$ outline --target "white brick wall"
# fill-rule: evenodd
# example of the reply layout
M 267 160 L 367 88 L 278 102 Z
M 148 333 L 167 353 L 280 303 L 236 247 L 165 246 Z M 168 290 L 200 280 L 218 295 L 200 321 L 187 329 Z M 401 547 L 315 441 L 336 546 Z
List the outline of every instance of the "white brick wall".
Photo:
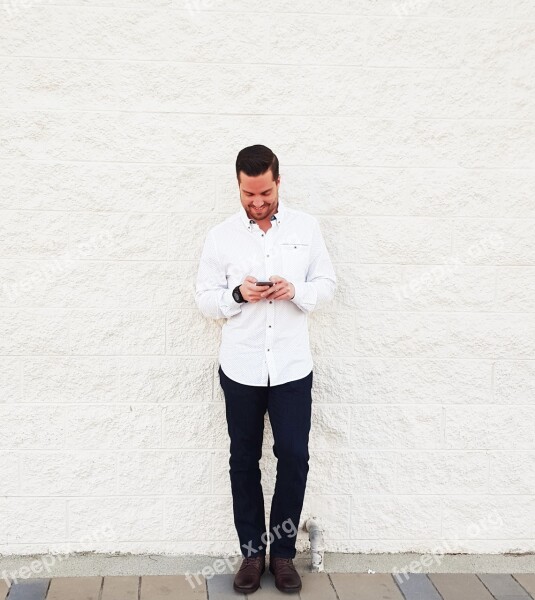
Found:
M 529 0 L 274 0 L 2 0 L 0 24 L 0 554 L 38 553 L 60 548 L 141 553 L 237 552 L 232 516 L 224 403 L 216 371 L 221 322 L 209 322 L 198 313 L 193 298 L 197 260 L 207 230 L 240 207 L 233 170 L 238 149 L 255 142 L 271 146 L 281 159 L 281 194 L 290 205 L 318 216 L 340 280 L 334 304 L 309 318 L 315 366 L 311 467 L 303 516 L 316 515 L 325 522 L 327 550 L 377 552 L 426 551 L 439 546 L 454 552 L 535 551 L 535 7 Z M 268 417 L 262 469 L 268 511 L 276 469 Z M 114 530 L 111 538 L 97 535 L 106 524 Z M 306 534 L 300 531 L 298 548 L 306 548 Z

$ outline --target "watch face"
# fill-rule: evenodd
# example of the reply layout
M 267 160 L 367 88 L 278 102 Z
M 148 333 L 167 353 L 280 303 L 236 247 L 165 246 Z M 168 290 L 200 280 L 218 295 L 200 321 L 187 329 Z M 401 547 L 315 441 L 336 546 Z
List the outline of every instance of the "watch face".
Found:
M 235 289 L 235 291 L 233 291 L 233 296 L 237 303 L 238 301 L 239 303 L 240 298 L 238 293 Z

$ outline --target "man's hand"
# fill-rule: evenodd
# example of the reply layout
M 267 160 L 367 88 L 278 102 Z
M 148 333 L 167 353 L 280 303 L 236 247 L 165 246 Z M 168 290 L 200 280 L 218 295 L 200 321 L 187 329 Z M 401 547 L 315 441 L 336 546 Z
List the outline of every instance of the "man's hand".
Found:
M 269 289 L 269 286 L 256 286 L 257 279 L 252 276 L 247 276 L 242 284 L 241 283 L 240 290 L 243 298 L 249 302 L 254 303 L 259 301 L 263 299 L 261 293 Z
M 269 278 L 269 280 L 274 282 L 274 285 L 261 293 L 261 297 L 270 300 L 291 300 L 295 295 L 295 289 L 293 284 L 280 276 L 274 275 Z

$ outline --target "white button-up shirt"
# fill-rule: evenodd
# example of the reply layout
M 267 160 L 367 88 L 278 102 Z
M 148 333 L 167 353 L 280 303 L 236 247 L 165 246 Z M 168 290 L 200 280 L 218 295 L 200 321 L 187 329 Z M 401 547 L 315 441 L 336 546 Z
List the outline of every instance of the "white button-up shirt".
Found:
M 271 217 L 271 227 L 264 233 L 253 219 L 249 218 L 243 206 L 234 214 L 208 231 L 200 259 L 196 284 L 195 302 L 204 316 L 215 319 L 225 318 L 221 333 L 219 360 L 222 370 L 230 379 L 246 385 L 263 386 L 272 386 L 303 378 L 314 368 L 310 349 L 307 316 L 312 311 L 321 307 L 333 298 L 337 280 L 317 219 L 312 215 L 285 206 L 279 197 L 277 213 Z M 271 275 L 279 275 L 295 285 L 295 297 L 290 300 L 275 300 L 264 298 L 257 302 L 236 302 L 232 295 L 233 288 L 242 284 L 247 276 L 253 276 L 259 281 L 267 281 Z

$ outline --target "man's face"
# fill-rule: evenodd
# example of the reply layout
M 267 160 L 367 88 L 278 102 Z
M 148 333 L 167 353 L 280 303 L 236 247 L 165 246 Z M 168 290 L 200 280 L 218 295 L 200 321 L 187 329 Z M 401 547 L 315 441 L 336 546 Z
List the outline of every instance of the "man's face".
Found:
M 240 181 L 239 186 L 241 203 L 250 219 L 257 221 L 269 221 L 272 215 L 276 213 L 278 209 L 278 187 L 280 183 L 280 175 L 275 182 L 270 168 L 264 173 L 257 176 L 249 176 L 240 171 Z

